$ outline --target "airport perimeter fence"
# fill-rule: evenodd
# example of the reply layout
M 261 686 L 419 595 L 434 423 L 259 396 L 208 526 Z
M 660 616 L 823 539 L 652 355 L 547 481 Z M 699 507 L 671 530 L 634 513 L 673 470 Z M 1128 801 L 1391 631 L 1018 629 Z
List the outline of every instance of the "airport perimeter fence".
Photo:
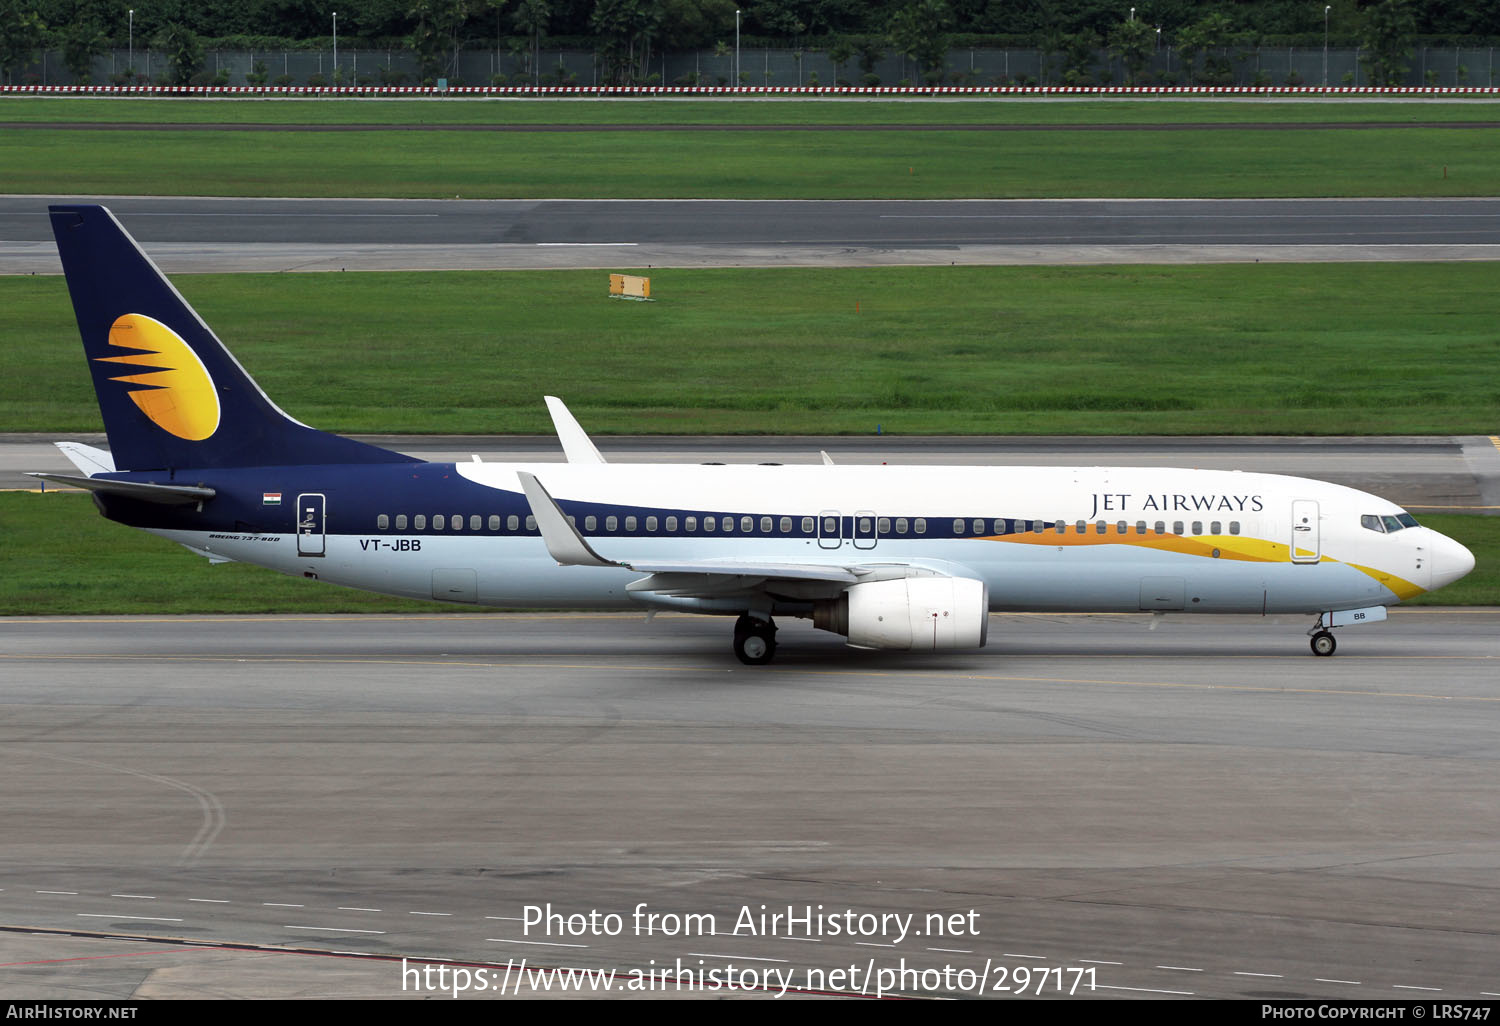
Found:
M 205 79 L 222 86 L 249 86 L 258 62 L 264 67 L 265 85 L 280 87 L 380 87 L 442 85 L 449 87 L 599 87 L 609 85 L 607 69 L 596 52 L 542 49 L 536 62 L 510 51 L 469 49 L 449 60 L 438 80 L 424 82 L 420 62 L 411 50 L 338 49 L 336 57 L 332 50 L 207 51 L 203 71 Z M 636 80 L 635 85 L 690 87 L 903 87 L 928 85 L 913 62 L 898 55 L 887 55 L 866 72 L 853 60 L 836 68 L 826 51 L 746 48 L 738 52 L 704 51 L 662 54 Z M 1111 86 L 1140 85 L 1166 87 L 1197 85 L 1172 47 L 1162 47 L 1134 84 L 1121 60 L 1101 51 L 1086 75 L 1065 75 L 1061 55 L 1030 49 L 956 49 L 949 52 L 942 85 L 970 87 Z M 1369 75 L 1358 49 L 1264 47 L 1221 51 L 1230 77 L 1211 84 L 1238 88 L 1282 86 L 1370 87 Z M 1423 48 L 1413 50 L 1404 87 L 1496 87 L 1495 48 Z M 116 49 L 94 59 L 89 77 L 91 85 L 161 85 L 169 69 L 163 54 L 146 49 Z M 13 78 L 12 85 L 49 86 L 81 85 L 65 66 L 59 51 L 47 51 Z

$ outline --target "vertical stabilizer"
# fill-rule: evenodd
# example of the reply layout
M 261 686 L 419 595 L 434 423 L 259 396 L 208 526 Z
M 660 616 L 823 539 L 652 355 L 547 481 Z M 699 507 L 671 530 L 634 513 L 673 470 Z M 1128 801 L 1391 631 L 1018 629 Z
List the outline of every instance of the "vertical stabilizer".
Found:
M 301 464 L 419 462 L 407 456 L 310 428 L 285 414 L 262 391 L 106 207 L 95 205 L 49 207 L 51 220 L 115 465 L 119 471 Z

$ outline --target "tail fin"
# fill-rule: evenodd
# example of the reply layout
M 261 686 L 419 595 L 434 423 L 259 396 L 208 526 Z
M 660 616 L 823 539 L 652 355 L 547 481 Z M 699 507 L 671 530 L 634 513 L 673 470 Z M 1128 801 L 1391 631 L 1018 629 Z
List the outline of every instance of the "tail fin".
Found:
M 268 398 L 111 213 L 100 205 L 49 207 L 50 216 L 115 465 L 120 471 L 300 464 L 419 462 L 411 457 L 313 429 L 291 418 Z

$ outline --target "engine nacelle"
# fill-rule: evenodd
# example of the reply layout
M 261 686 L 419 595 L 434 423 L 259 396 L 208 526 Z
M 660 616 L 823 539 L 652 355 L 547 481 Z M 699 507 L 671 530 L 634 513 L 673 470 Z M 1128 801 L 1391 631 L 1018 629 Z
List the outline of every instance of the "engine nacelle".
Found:
M 941 649 L 982 647 L 987 641 L 988 599 L 985 583 L 975 579 L 938 576 L 922 576 L 852 585 L 836 602 L 818 605 L 814 618 L 816 627 L 847 635 L 849 645 L 863 648 L 926 651 Z

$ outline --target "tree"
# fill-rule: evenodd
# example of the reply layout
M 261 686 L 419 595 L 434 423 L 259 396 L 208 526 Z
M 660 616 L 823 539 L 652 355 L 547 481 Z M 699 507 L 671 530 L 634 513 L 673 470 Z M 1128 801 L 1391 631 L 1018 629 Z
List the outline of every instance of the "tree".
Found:
M 539 74 L 540 60 L 539 54 L 541 37 L 551 17 L 551 6 L 548 0 L 521 0 L 513 17 L 516 27 L 532 37 L 533 42 L 531 66 L 534 70 L 534 74 Z
M 1399 86 L 1403 83 L 1410 68 L 1407 62 L 1411 56 L 1416 23 L 1410 0 L 1385 0 L 1367 9 L 1361 35 L 1361 45 L 1365 52 L 1362 60 L 1370 77 L 1371 84 L 1382 86 Z
M 856 50 L 854 45 L 849 39 L 840 37 L 829 47 L 828 56 L 835 68 L 835 84 L 843 86 L 849 84 L 844 75 L 843 68 L 855 56 Z
M 64 62 L 78 84 L 90 84 L 93 59 L 108 51 L 108 37 L 98 25 L 92 22 L 75 22 L 62 31 L 62 38 Z
M 1114 56 L 1120 58 L 1126 69 L 1126 86 L 1135 86 L 1144 68 L 1149 64 L 1154 51 L 1157 31 L 1143 20 L 1128 20 L 1117 25 L 1111 30 L 1109 38 L 1109 51 Z
M 407 39 L 407 45 L 416 53 L 424 84 L 430 84 L 444 69 L 446 52 L 451 46 L 453 65 L 456 69 L 461 31 L 470 14 L 470 0 L 414 0 L 407 16 L 417 21 Z
M 1091 29 L 1084 29 L 1063 37 L 1063 84 L 1070 86 L 1085 86 L 1094 84 L 1093 71 L 1101 44 L 1099 34 Z
M 647 78 L 653 40 L 659 37 L 662 20 L 662 7 L 659 0 L 597 0 L 589 23 L 592 30 L 602 38 L 600 51 L 605 67 L 605 80 L 613 84 L 629 84 L 638 78 Z
M 188 85 L 203 68 L 205 61 L 203 47 L 196 33 L 180 23 L 170 21 L 153 42 L 153 46 L 164 53 L 171 67 L 167 77 L 171 85 Z
M 1194 79 L 1201 84 L 1214 85 L 1232 84 L 1233 69 L 1226 52 L 1231 40 L 1231 24 L 1227 16 L 1219 12 L 1213 12 L 1178 33 L 1178 49 L 1190 81 Z M 1195 59 L 1200 52 L 1204 57 L 1202 70 L 1194 73 Z
M 0 70 L 4 75 L 6 84 L 11 84 L 15 73 L 34 61 L 37 53 L 43 44 L 46 27 L 35 7 L 26 0 L 0 0 Z
M 945 0 L 915 0 L 906 6 L 897 10 L 889 23 L 888 32 L 891 43 L 897 52 L 914 60 L 929 83 L 942 82 L 949 44 L 946 30 L 952 23 L 952 14 Z

